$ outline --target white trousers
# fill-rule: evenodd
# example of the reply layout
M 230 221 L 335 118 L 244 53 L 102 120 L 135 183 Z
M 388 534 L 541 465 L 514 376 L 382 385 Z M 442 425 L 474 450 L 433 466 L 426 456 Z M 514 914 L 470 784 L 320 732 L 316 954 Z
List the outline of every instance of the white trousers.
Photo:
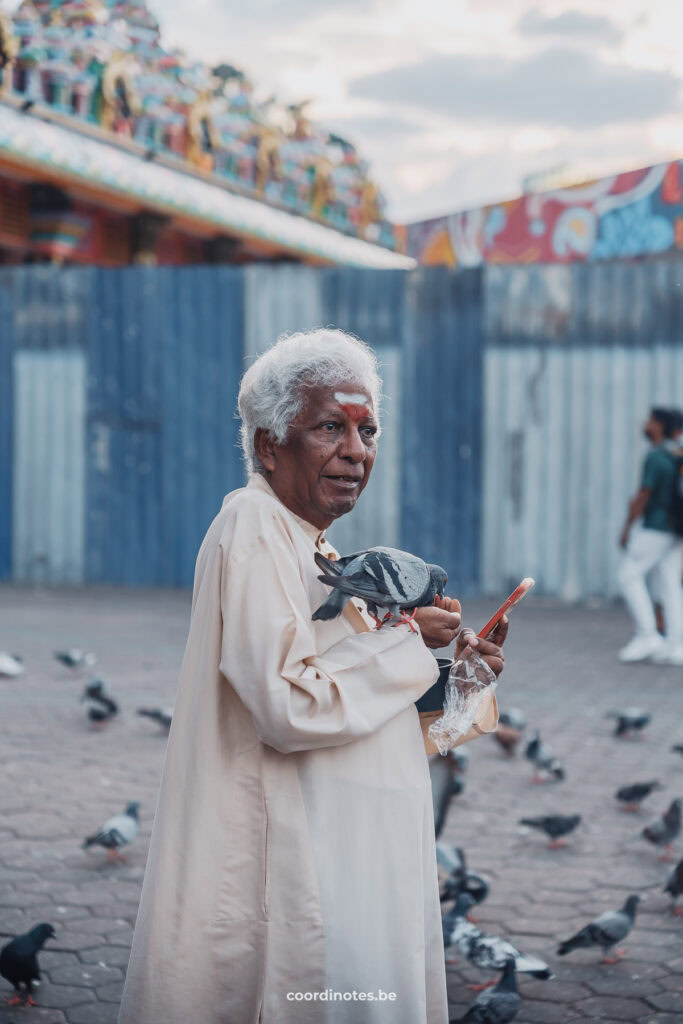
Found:
M 637 636 L 652 636 L 656 634 L 656 625 L 653 604 L 646 582 L 647 575 L 652 572 L 653 578 L 653 587 L 663 606 L 667 641 L 675 646 L 683 643 L 683 591 L 681 585 L 681 539 L 672 533 L 635 526 L 632 531 L 627 549 L 620 566 L 618 577 L 624 598 L 636 625 Z

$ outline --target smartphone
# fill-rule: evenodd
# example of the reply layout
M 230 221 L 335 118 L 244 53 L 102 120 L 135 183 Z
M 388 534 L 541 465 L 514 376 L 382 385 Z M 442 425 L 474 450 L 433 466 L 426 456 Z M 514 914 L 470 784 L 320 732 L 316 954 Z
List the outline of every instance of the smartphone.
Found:
M 522 599 L 535 584 L 535 579 L 528 577 L 523 579 L 517 587 L 501 606 L 497 610 L 481 631 L 477 634 L 479 638 L 485 639 L 493 630 L 503 616 L 507 612 L 522 600 Z

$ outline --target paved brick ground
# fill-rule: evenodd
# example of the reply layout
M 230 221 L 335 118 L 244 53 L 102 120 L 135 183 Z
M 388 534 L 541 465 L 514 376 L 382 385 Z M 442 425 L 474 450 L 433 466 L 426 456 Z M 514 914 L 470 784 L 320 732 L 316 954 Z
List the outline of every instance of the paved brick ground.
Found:
M 466 847 L 471 867 L 490 875 L 493 893 L 478 915 L 485 929 L 511 937 L 522 949 L 546 956 L 558 976 L 551 982 L 521 981 L 524 1004 L 519 1024 L 562 1024 L 573 1021 L 653 1023 L 683 1021 L 683 950 L 681 920 L 673 917 L 661 889 L 668 870 L 638 834 L 644 823 L 683 790 L 683 759 L 669 752 L 670 744 L 683 741 L 681 714 L 682 670 L 618 666 L 613 653 L 629 634 L 623 611 L 566 609 L 529 599 L 514 617 L 499 702 L 521 706 L 566 763 L 568 777 L 564 784 L 533 786 L 525 760 L 505 761 L 491 739 L 472 742 L 467 790 L 452 806 L 443 837 Z M 0 1009 L 0 1023 L 40 1021 L 52 1024 L 108 1024 L 115 1021 L 134 922 L 165 741 L 155 725 L 134 715 L 136 706 L 172 702 L 187 631 L 189 593 L 169 591 L 75 590 L 45 591 L 0 587 L 0 648 L 24 654 L 28 672 L 21 681 L 0 680 L 2 786 L 0 798 L 0 939 L 46 919 L 55 925 L 59 936 L 40 957 L 44 972 L 36 1009 Z M 592 950 L 557 959 L 555 945 L 600 910 L 618 906 L 632 890 L 646 897 L 622 964 L 600 967 Z M 122 714 L 105 732 L 92 732 L 78 700 L 85 680 L 71 675 L 51 658 L 53 649 L 74 644 L 97 652 L 98 670 L 122 704 Z M 103 851 L 81 851 L 80 839 L 132 798 L 141 800 L 142 835 L 125 865 L 110 866 Z M 549 852 L 541 835 L 527 833 L 516 824 L 519 817 L 554 810 L 583 813 L 584 823 L 568 850 Z M 652 710 L 654 718 L 644 742 L 614 741 L 603 715 L 611 706 L 637 703 Z M 657 777 L 667 785 L 638 816 L 617 810 L 612 793 L 623 783 Z M 454 1017 L 473 999 L 465 984 L 482 980 L 474 969 L 459 963 L 447 968 Z M 491 602 L 476 602 L 466 609 L 468 623 L 482 624 Z

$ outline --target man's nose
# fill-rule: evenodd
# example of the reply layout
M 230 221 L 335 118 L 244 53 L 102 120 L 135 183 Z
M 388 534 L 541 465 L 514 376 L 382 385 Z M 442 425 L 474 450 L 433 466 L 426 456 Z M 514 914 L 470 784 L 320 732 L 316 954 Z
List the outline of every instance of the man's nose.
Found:
M 338 454 L 340 458 L 346 459 L 354 463 L 363 462 L 366 456 L 366 449 L 356 424 L 348 427 L 344 434 Z

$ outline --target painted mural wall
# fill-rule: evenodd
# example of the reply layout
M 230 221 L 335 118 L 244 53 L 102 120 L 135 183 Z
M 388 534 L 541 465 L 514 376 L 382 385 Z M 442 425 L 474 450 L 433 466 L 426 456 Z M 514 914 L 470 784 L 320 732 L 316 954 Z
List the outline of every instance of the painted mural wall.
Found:
M 560 263 L 640 257 L 683 248 L 683 161 L 674 161 L 604 178 L 575 186 L 525 195 L 511 200 L 407 225 L 407 251 L 423 264 L 472 267 L 488 264 Z

